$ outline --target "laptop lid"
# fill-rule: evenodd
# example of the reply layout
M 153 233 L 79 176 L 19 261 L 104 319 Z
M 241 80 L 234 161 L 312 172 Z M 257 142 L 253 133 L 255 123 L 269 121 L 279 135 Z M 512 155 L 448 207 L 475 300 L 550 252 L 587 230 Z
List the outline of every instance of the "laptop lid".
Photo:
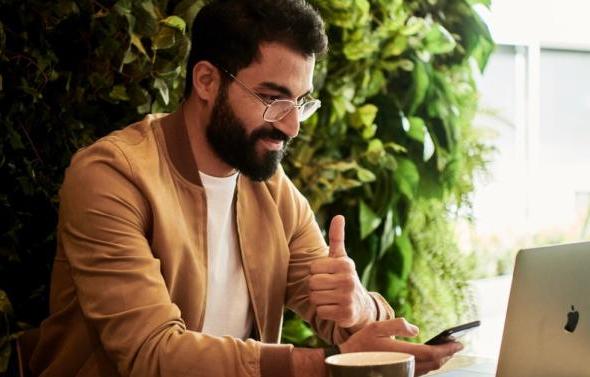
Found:
M 521 250 L 517 255 L 498 365 L 497 377 L 551 377 L 562 376 L 575 377 L 590 376 L 590 242 L 584 242 Z

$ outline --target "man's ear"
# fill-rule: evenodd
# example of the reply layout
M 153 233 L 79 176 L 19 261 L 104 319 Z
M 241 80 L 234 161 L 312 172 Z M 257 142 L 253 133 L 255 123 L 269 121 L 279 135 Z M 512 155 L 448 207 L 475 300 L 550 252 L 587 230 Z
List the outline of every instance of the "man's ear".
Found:
M 213 103 L 217 95 L 220 85 L 221 78 L 220 75 L 220 71 L 212 64 L 206 61 L 201 61 L 193 66 L 193 91 L 196 96 L 203 101 Z

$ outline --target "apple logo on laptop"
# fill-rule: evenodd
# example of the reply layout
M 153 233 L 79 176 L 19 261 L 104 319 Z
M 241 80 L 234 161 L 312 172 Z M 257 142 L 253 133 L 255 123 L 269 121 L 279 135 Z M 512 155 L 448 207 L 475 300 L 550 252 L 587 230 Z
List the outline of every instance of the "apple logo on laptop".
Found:
M 579 319 L 579 312 L 575 309 L 574 305 L 571 306 L 571 310 L 567 315 L 567 322 L 565 326 L 564 327 L 565 330 L 571 333 L 573 333 L 575 330 L 577 326 Z

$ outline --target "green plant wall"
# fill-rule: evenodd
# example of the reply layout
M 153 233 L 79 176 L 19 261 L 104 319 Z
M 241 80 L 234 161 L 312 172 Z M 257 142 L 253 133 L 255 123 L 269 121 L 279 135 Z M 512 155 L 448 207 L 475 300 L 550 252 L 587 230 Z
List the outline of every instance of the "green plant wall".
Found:
M 478 97 L 473 75 L 483 69 L 494 46 L 487 29 L 473 8 L 476 2 L 489 7 L 487 0 L 312 0 L 325 19 L 331 44 L 330 52 L 316 67 L 315 86 L 323 108 L 306 122 L 284 165 L 296 184 L 308 198 L 323 226 L 333 214 L 342 213 L 347 217 L 347 247 L 366 286 L 381 291 L 400 313 L 427 326 L 435 324 L 421 308 L 435 307 L 442 313 L 435 318 L 459 318 L 466 272 L 441 275 L 434 269 L 444 265 L 450 271 L 461 271 L 456 245 L 449 235 L 454 208 L 465 204 L 475 172 L 485 165 L 487 146 L 471 125 Z M 58 203 L 57 193 L 72 153 L 97 138 L 143 117 L 146 113 L 172 111 L 181 99 L 190 23 L 204 2 L 199 0 L 27 0 L 0 0 L 0 288 L 12 303 L 15 318 L 1 336 L 18 331 L 26 323 L 35 327 L 48 314 L 48 284 L 54 250 Z M 285 340 L 306 344 L 319 343 L 297 319 L 289 317 L 285 324 Z M 437 303 L 436 289 L 451 293 L 454 301 Z M 447 276 L 436 285 L 428 284 L 437 276 Z

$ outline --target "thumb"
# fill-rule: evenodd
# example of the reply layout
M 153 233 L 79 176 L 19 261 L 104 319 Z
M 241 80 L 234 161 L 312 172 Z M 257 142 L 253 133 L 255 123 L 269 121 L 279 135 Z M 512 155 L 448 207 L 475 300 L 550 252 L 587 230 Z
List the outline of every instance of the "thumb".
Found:
M 338 215 L 332 218 L 329 230 L 329 256 L 337 258 L 338 257 L 342 257 L 347 256 L 344 243 L 345 233 L 345 219 L 343 215 Z

